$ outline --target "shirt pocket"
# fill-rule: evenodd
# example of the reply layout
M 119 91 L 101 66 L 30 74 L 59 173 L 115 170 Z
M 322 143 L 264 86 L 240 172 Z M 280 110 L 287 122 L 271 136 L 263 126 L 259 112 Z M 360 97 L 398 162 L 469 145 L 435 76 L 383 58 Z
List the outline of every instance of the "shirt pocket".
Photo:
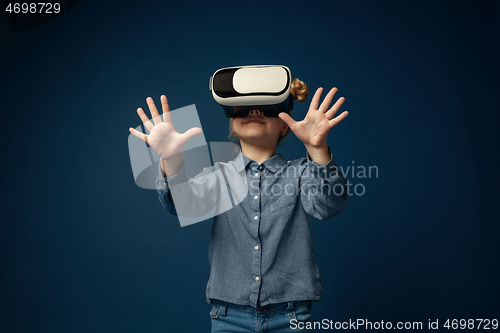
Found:
M 279 190 L 275 190 L 269 194 L 269 198 L 272 202 L 269 207 L 271 213 L 280 211 L 286 209 L 290 209 L 294 207 L 297 202 L 298 197 L 295 186 L 291 184 L 287 184 L 284 186 L 279 188 Z

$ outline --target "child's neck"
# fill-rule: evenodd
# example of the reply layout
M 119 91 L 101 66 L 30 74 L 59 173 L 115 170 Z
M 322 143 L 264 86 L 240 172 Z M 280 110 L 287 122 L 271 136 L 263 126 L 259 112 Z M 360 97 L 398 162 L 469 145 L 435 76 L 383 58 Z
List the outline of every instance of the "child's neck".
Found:
M 275 153 L 275 146 L 263 146 L 252 144 L 242 141 L 241 142 L 241 147 L 243 155 L 259 163 L 260 164 L 266 160 L 272 157 Z

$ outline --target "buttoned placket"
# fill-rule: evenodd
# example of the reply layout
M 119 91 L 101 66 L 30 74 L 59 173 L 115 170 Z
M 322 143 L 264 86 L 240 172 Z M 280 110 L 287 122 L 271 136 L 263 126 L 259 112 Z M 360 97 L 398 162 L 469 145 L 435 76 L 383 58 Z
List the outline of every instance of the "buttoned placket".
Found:
M 253 283 L 251 288 L 252 292 L 250 297 L 252 303 L 256 304 L 259 297 L 260 284 L 262 283 L 261 268 L 261 253 L 262 255 L 261 242 L 259 236 L 259 230 L 261 218 L 261 195 L 262 173 L 263 167 L 262 165 L 258 166 L 256 162 L 251 162 L 249 166 L 249 173 L 251 173 L 251 179 L 253 183 L 253 186 L 249 186 L 250 196 L 252 199 L 252 218 L 250 222 L 252 224 L 252 228 L 251 228 L 254 241 L 253 247 L 248 250 L 253 252 L 252 258 L 252 275 Z
M 270 234 L 268 227 L 292 221 L 294 226 L 308 225 L 302 210 L 298 208 L 296 215 L 292 209 L 275 214 L 280 208 L 279 200 L 272 190 L 274 183 L 279 184 L 286 195 L 296 195 L 293 200 L 301 200 L 300 193 L 294 189 L 301 189 L 301 181 L 324 187 L 325 183 L 346 186 L 344 175 L 339 180 L 332 171 L 337 170 L 332 156 L 329 165 L 320 165 L 306 158 L 286 163 L 279 155 L 260 165 L 240 153 L 234 164 L 234 172 L 227 173 L 230 179 L 240 172 L 244 173 L 248 187 L 248 194 L 240 204 L 242 209 L 234 210 L 217 216 L 217 234 L 213 233 L 210 240 L 209 260 L 228 256 L 226 243 L 218 240 L 223 238 L 241 252 L 235 253 L 241 260 L 242 266 L 235 267 L 229 266 L 222 260 L 213 260 L 214 264 L 211 268 L 211 274 L 207 288 L 207 300 L 220 298 L 240 304 L 247 303 L 257 308 L 262 303 L 279 303 L 283 298 L 298 299 L 303 296 L 303 289 L 290 288 L 280 276 L 276 276 L 272 273 L 263 275 L 265 264 L 277 254 L 273 247 L 269 248 L 266 241 Z M 296 239 L 300 241 L 286 246 L 302 247 L 305 253 L 299 257 L 281 255 L 279 264 L 285 267 L 293 267 L 296 262 L 303 258 L 300 267 L 310 279 L 304 282 L 311 292 L 308 297 L 317 301 L 321 291 L 317 266 L 314 260 L 309 234 L 301 231 L 307 229 L 290 228 L 291 235 L 301 234 Z M 173 208 L 168 211 L 175 213 L 170 193 L 167 193 L 169 184 L 163 183 L 165 190 L 158 187 L 161 203 Z M 303 200 L 304 211 L 323 216 L 330 216 L 334 209 L 320 212 L 311 205 L 312 200 Z M 241 286 L 241 276 L 245 281 L 245 286 Z M 229 237 L 236 234 L 242 237 Z M 339 200 L 339 204 L 345 204 Z

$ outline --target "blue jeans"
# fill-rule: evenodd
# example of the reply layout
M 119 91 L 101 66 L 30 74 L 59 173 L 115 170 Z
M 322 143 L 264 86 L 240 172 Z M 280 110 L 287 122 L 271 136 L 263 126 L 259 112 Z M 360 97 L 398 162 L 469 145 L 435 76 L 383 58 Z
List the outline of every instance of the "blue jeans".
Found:
M 255 308 L 251 306 L 243 306 L 217 300 L 211 300 L 211 304 L 212 308 L 210 312 L 212 327 L 212 333 L 263 333 L 308 332 L 312 331 L 304 329 L 305 323 L 311 321 L 311 308 L 314 301 L 295 301 L 268 305 L 263 307 Z

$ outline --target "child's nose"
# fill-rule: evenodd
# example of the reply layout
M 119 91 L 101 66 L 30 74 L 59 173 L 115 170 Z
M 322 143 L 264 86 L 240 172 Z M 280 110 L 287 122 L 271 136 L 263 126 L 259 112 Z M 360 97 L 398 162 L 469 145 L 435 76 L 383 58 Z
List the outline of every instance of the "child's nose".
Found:
M 252 115 L 259 115 L 260 113 L 260 111 L 258 110 L 251 110 L 250 113 Z

